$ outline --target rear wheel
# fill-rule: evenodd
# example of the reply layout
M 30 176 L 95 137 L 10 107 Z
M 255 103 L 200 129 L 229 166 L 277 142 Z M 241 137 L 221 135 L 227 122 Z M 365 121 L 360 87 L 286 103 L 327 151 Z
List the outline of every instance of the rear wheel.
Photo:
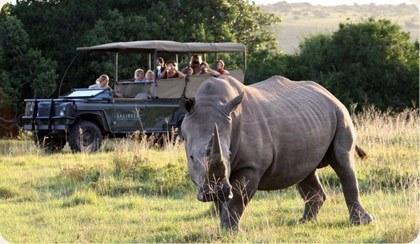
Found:
M 79 121 L 70 129 L 69 136 L 69 146 L 73 152 L 94 152 L 100 149 L 101 144 L 103 139 L 102 132 L 96 124 L 89 121 Z

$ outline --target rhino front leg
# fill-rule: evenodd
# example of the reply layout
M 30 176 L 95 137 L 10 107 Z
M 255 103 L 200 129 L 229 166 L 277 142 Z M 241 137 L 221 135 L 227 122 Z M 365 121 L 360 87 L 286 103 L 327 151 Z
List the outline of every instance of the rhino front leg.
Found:
M 239 231 L 240 229 L 239 222 L 242 215 L 246 206 L 256 192 L 258 184 L 258 180 L 252 176 L 256 174 L 251 170 L 244 170 L 234 174 L 230 177 L 230 181 L 232 185 L 232 190 L 233 194 L 233 198 L 227 201 L 223 201 L 223 199 L 218 199 L 216 203 L 219 209 L 220 218 L 221 224 L 221 228 L 225 230 L 232 231 Z
M 321 207 L 326 199 L 326 195 L 315 171 L 306 178 L 301 182 L 297 184 L 297 188 L 301 196 L 305 202 L 305 206 L 303 216 L 300 220 L 301 223 L 303 223 L 316 218 L 317 215 Z

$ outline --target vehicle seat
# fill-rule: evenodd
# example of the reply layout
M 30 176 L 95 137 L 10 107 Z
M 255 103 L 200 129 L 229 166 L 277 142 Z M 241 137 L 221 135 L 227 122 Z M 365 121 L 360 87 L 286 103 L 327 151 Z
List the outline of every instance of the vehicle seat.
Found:
M 119 95 L 122 98 L 134 98 L 139 94 L 147 94 L 151 95 L 152 93 L 152 88 L 154 84 L 152 83 L 136 83 L 129 81 L 124 81 L 122 82 L 118 82 L 115 86 L 115 93 Z M 146 97 L 147 99 L 147 96 L 143 96 L 141 97 Z
M 185 80 L 180 78 L 171 78 L 167 79 L 161 79 L 157 81 L 157 83 L 156 96 L 160 98 L 179 98 L 183 95 L 182 94 L 185 84 Z
M 186 97 L 190 98 L 194 97 L 198 89 L 203 82 L 208 79 L 212 77 L 214 77 L 208 74 L 201 74 L 203 75 L 195 76 L 190 76 L 190 81 L 187 86 L 186 93 Z

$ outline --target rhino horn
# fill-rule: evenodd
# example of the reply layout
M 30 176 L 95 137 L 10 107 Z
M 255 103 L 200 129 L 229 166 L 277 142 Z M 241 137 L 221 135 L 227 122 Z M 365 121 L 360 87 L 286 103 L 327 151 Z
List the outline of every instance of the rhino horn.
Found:
M 215 125 L 214 131 L 210 145 L 209 149 L 209 177 L 211 180 L 215 180 L 222 179 L 226 177 L 226 166 L 222 156 L 222 149 L 221 147 L 219 134 L 217 125 Z
M 222 151 L 221 147 L 219 134 L 217 124 L 215 124 L 214 131 L 212 138 L 212 142 L 210 154 L 211 161 L 214 162 L 218 163 L 222 162 Z
M 224 106 L 223 111 L 228 115 L 241 103 L 244 96 L 244 92 L 240 92 L 242 93 L 240 94 L 234 98 L 226 104 Z

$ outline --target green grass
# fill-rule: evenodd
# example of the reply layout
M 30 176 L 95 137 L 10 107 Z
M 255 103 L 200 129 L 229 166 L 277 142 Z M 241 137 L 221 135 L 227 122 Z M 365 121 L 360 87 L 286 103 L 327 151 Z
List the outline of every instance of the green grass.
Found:
M 283 4 L 289 8 L 275 9 L 272 5 L 264 6 L 262 10 L 275 14 L 281 18 L 281 22 L 270 27 L 269 30 L 275 34 L 280 49 L 286 53 L 294 53 L 298 51 L 299 44 L 306 38 L 319 33 L 331 33 L 339 29 L 339 23 L 357 23 L 372 17 L 378 19 L 388 19 L 397 24 L 405 31 L 409 33 L 413 42 L 419 38 L 419 24 L 418 9 L 414 6 L 410 7 L 377 5 L 373 6 L 368 9 L 368 5 L 354 6 L 343 6 L 337 7 L 331 6 L 311 5 L 305 6 L 302 4 Z
M 212 204 L 198 202 L 195 197 L 196 192 L 188 176 L 182 144 L 161 150 L 151 148 L 147 144 L 134 141 L 107 141 L 103 151 L 93 154 L 72 154 L 67 147 L 63 153 L 49 155 L 43 153 L 26 140 L 0 141 L 0 234 L 10 242 L 410 242 L 417 236 L 419 228 L 419 130 L 419 120 L 418 111 L 405 111 L 397 116 L 369 110 L 354 118 L 359 134 L 359 144 L 368 154 L 368 159 L 364 161 L 357 160 L 356 164 L 363 205 L 376 218 L 374 223 L 364 226 L 354 226 L 349 223 L 347 211 L 338 179 L 330 168 L 320 169 L 320 177 L 326 188 L 328 199 L 321 210 L 317 222 L 298 224 L 303 208 L 303 203 L 294 188 L 270 192 L 259 192 L 249 205 L 241 221 L 242 232 L 235 234 L 222 232 L 219 228 L 219 221 L 212 210 Z

